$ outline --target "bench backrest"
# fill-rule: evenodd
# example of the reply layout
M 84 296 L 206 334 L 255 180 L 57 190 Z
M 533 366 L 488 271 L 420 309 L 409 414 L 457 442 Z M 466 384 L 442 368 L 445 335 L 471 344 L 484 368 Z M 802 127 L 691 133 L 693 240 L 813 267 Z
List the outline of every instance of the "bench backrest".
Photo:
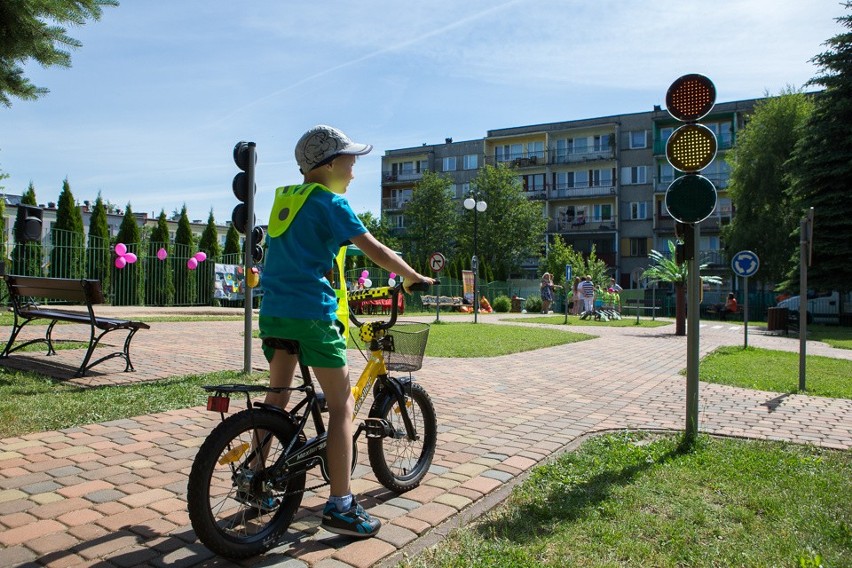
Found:
M 87 279 L 73 279 L 4 275 L 9 290 L 10 296 L 14 301 L 21 297 L 29 297 L 85 303 L 91 305 L 105 303 L 100 281 Z

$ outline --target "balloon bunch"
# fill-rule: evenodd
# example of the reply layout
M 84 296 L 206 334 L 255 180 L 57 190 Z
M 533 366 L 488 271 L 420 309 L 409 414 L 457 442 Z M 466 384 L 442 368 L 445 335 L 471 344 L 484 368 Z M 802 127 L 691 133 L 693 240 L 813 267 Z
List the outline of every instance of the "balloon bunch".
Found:
M 370 288 L 373 283 L 369 276 L 369 270 L 363 270 L 358 280 L 358 284 L 365 288 Z M 393 272 L 390 272 L 388 280 L 388 286 L 392 287 L 396 285 L 396 279 L 395 279 L 397 275 Z
M 187 264 L 188 269 L 192 270 L 196 269 L 199 263 L 204 261 L 207 257 L 205 252 L 199 251 L 192 257 L 188 259 Z
M 128 264 L 134 264 L 137 260 L 137 256 L 133 253 L 128 252 L 125 244 L 121 243 L 117 243 L 115 246 L 115 250 L 117 257 L 114 263 L 116 268 L 123 269 Z

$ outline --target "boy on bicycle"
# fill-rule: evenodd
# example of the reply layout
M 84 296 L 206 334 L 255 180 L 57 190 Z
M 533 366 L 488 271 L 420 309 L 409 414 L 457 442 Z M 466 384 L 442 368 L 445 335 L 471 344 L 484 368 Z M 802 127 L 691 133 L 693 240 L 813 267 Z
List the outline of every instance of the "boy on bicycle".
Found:
M 368 154 L 373 146 L 354 143 L 342 132 L 329 126 L 319 125 L 307 131 L 296 144 L 295 157 L 305 181 L 300 185 L 277 188 L 270 218 L 267 259 L 263 276 L 264 298 L 261 305 L 259 323 L 261 337 L 289 339 L 299 341 L 301 361 L 312 369 L 325 394 L 329 414 L 327 451 L 330 481 L 330 497 L 324 508 L 321 526 L 330 532 L 358 537 L 375 536 L 382 523 L 368 514 L 356 501 L 350 490 L 354 400 L 351 391 L 346 353 L 346 330 L 337 318 L 338 300 L 328 277 L 339 248 L 351 242 L 376 264 L 403 277 L 407 291 L 410 284 L 433 280 L 418 273 L 389 248 L 374 238 L 355 214 L 343 195 L 354 176 L 353 167 L 358 155 Z M 264 343 L 263 349 L 270 366 L 270 387 L 290 387 L 298 361 L 297 356 Z M 289 398 L 289 391 L 267 394 L 266 402 L 285 408 Z

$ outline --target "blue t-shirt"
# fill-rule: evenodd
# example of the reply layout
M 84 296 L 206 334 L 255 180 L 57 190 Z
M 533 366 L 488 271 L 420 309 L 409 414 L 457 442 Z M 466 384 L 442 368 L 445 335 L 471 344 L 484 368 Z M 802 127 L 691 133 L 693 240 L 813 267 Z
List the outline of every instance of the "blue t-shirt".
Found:
M 267 259 L 264 268 L 262 279 L 264 294 L 260 310 L 261 315 L 266 316 L 329 321 L 336 319 L 337 300 L 334 290 L 325 276 L 334 264 L 334 259 L 340 248 L 354 237 L 366 233 L 367 229 L 353 211 L 344 197 L 317 187 L 310 195 L 293 220 L 291 225 L 281 236 L 268 239 Z

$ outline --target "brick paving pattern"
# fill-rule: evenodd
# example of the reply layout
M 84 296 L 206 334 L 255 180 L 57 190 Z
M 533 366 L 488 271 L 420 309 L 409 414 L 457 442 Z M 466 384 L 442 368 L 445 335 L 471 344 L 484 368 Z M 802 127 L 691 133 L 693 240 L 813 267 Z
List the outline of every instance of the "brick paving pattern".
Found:
M 305 495 L 297 518 L 283 543 L 263 556 L 235 564 L 214 556 L 196 540 L 185 509 L 186 477 L 199 445 L 218 420 L 216 415 L 194 408 L 0 440 L 0 566 L 152 566 L 203 566 L 366 567 L 395 560 L 400 552 L 422 546 L 442 523 L 457 521 L 497 499 L 519 476 L 587 434 L 616 429 L 683 429 L 685 410 L 685 378 L 678 372 L 685 367 L 687 341 L 668 328 L 583 327 L 581 331 L 599 336 L 593 340 L 507 356 L 469 360 L 429 358 L 416 376 L 432 396 L 439 418 L 439 441 L 432 469 L 420 488 L 399 496 L 385 490 L 370 471 L 364 443 L 353 479 L 353 488 L 367 508 L 385 523 L 377 538 L 357 542 L 319 530 L 319 513 L 327 495 L 327 487 Z M 701 383 L 699 429 L 705 433 L 804 443 L 847 450 L 852 446 L 852 401 L 757 391 Z M 91 376 L 72 381 L 82 385 L 110 385 L 242 367 L 242 322 L 157 323 L 135 337 L 131 350 L 137 373 L 123 373 L 120 359 L 95 367 Z M 79 363 L 80 352 L 73 349 L 48 358 L 42 354 L 18 353 L 0 363 L 9 368 L 32 369 L 61 379 L 71 376 Z M 742 326 L 701 324 L 701 356 L 718 346 L 742 344 Z M 748 335 L 751 346 L 798 351 L 798 339 L 761 335 L 755 330 Z M 807 353 L 852 359 L 852 353 L 809 341 Z M 253 367 L 266 369 L 258 342 L 254 342 Z M 349 354 L 354 376 L 363 368 L 357 351 Z M 77 334 L 70 325 L 63 338 Z

